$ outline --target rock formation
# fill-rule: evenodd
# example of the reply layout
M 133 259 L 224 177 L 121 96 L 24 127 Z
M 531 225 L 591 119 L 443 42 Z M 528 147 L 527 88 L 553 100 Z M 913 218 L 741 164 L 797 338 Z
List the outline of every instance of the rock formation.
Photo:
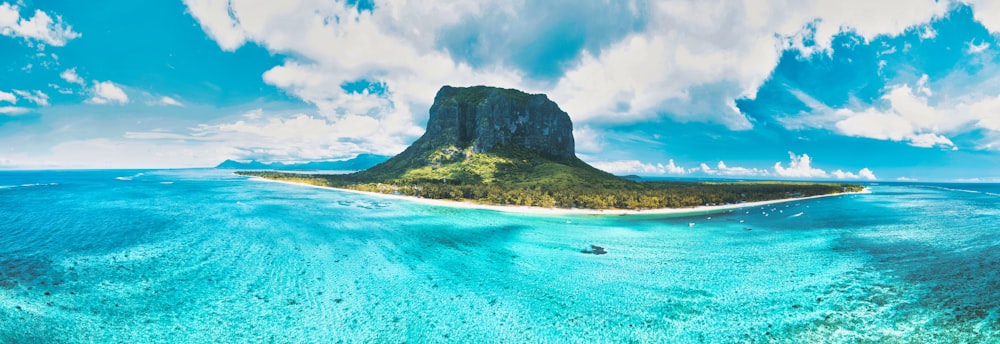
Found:
M 462 149 L 471 147 L 473 153 L 490 152 L 496 147 L 507 145 L 517 145 L 533 151 L 545 157 L 558 160 L 568 159 L 575 156 L 571 121 L 568 115 L 544 95 L 540 94 L 530 95 L 517 90 L 480 86 L 464 88 L 444 86 L 437 93 L 434 104 L 431 108 L 426 133 L 414 145 L 418 145 L 424 141 L 432 141 L 434 146 L 452 146 Z

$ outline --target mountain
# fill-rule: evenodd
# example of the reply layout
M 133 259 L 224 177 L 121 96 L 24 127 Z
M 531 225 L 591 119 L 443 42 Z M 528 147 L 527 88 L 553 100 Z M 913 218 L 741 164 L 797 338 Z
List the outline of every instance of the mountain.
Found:
M 600 209 L 614 208 L 621 209 L 673 208 L 787 198 L 791 195 L 819 195 L 861 189 L 859 185 L 792 183 L 692 183 L 630 180 L 599 170 L 580 160 L 575 155 L 572 123 L 568 115 L 544 95 L 486 86 L 464 87 L 443 86 L 438 92 L 430 109 L 426 132 L 403 152 L 366 170 L 353 173 L 332 175 L 267 172 L 236 172 L 245 175 L 363 191 L 396 194 L 436 199 L 449 199 L 491 204 Z
M 253 160 L 246 162 L 242 162 L 231 160 L 227 160 L 214 167 L 217 169 L 233 169 L 256 170 L 323 170 L 354 171 L 363 170 L 369 168 L 385 161 L 391 157 L 372 154 L 360 154 L 352 159 L 333 161 L 321 161 L 302 163 L 287 164 L 279 162 L 269 163 L 264 163 Z
M 403 152 L 367 170 L 354 174 L 352 179 L 365 182 L 377 182 L 394 184 L 407 183 L 493 184 L 522 187 L 541 186 L 551 187 L 561 185 L 597 183 L 608 186 L 626 186 L 634 183 L 594 168 L 576 157 L 570 117 L 543 94 L 528 94 L 517 90 L 483 86 L 465 87 L 444 86 L 438 92 L 430 109 L 426 132 Z

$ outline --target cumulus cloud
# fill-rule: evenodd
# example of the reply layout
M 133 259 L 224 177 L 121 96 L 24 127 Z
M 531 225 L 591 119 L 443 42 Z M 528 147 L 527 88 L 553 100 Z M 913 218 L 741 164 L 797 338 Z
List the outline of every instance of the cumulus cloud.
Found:
M 86 83 L 76 72 L 76 67 L 64 71 L 60 74 L 60 78 L 68 82 L 83 85 Z
M 951 138 L 976 129 L 984 129 L 988 137 L 1000 135 L 1000 93 L 990 94 L 991 88 L 985 87 L 978 91 L 965 93 L 956 96 L 939 94 L 932 91 L 931 82 L 925 74 L 912 87 L 907 84 L 890 85 L 887 92 L 881 97 L 882 103 L 865 107 L 832 109 L 800 92 L 793 92 L 799 99 L 812 108 L 812 113 L 792 118 L 778 119 L 787 129 L 798 129 L 806 127 L 824 128 L 849 136 L 903 142 L 916 147 L 937 147 L 954 150 L 959 149 Z M 1000 148 L 983 143 L 977 149 L 993 149 Z
M 797 155 L 793 152 L 789 152 L 790 162 L 787 168 L 783 167 L 781 162 L 776 162 L 774 166 L 775 174 L 782 177 L 801 178 L 823 178 L 827 177 L 827 173 L 821 169 L 815 168 L 811 166 L 812 161 L 808 154 Z
M 28 91 L 24 90 L 12 90 L 16 95 L 40 106 L 49 106 L 49 96 L 45 93 L 39 90 Z
M 29 110 L 28 108 L 13 106 L 0 106 L 0 115 L 4 115 L 13 116 L 20 115 L 28 112 Z
M 605 133 L 586 125 L 574 127 L 573 133 L 576 151 L 578 152 L 593 153 L 597 153 L 603 150 L 603 142 L 601 138 Z
M 915 25 L 923 25 L 946 12 L 949 5 L 932 1 L 921 1 L 905 8 L 892 3 L 860 1 L 756 1 L 752 2 L 694 1 L 655 2 L 647 9 L 651 16 L 649 30 L 626 37 L 598 54 L 584 53 L 577 67 L 567 72 L 552 93 L 577 120 L 636 120 L 663 112 L 681 121 L 703 121 L 719 123 L 733 129 L 749 129 L 753 124 L 734 106 L 733 99 L 745 97 L 753 98 L 761 84 L 775 67 L 781 48 L 801 49 L 804 55 L 829 50 L 833 36 L 848 29 L 869 40 L 879 35 L 896 35 Z M 883 20 L 888 15 L 895 20 Z
M 960 0 L 963 2 L 970 4 L 974 11 L 974 18 L 978 21 L 991 32 L 996 33 L 1000 33 L 1000 2 L 992 0 Z
M 485 1 L 479 2 L 455 1 L 433 2 L 383 1 L 372 11 L 361 11 L 343 2 L 304 0 L 293 6 L 267 0 L 184 0 L 191 14 L 223 50 L 232 51 L 249 42 L 292 57 L 263 74 L 264 81 L 316 106 L 320 114 L 333 121 L 346 114 L 373 117 L 383 123 L 397 123 L 386 130 L 402 136 L 420 135 L 413 127 L 422 122 L 436 90 L 443 84 L 463 85 L 486 84 L 546 93 L 570 114 L 578 125 L 604 126 L 663 116 L 683 122 L 693 121 L 716 123 L 738 131 L 752 128 L 754 123 L 736 108 L 735 99 L 754 96 L 777 63 L 781 50 L 799 45 L 802 49 L 827 50 L 834 35 L 848 29 L 868 39 L 883 34 L 894 35 L 946 12 L 949 5 L 930 0 L 920 1 L 907 6 L 863 0 L 806 2 L 786 0 L 733 2 L 727 0 L 612 3 L 625 11 L 567 3 L 581 18 L 614 16 L 628 23 L 628 29 L 585 30 L 591 25 L 605 25 L 603 20 L 588 21 L 583 32 L 603 32 L 584 36 L 580 49 L 560 58 L 559 73 L 541 81 L 534 78 L 540 73 L 521 63 L 523 53 L 540 51 L 521 47 L 514 30 L 526 31 L 541 38 L 561 35 L 544 10 L 532 11 L 530 2 Z M 386 94 L 351 94 L 339 86 L 359 79 L 385 83 Z M 449 43 L 456 31 L 467 40 L 458 45 Z M 516 20 L 512 25 L 468 25 L 472 22 L 507 23 Z M 392 122 L 378 116 L 377 111 L 391 112 Z M 500 36 L 487 30 L 505 32 Z M 807 36 L 801 32 L 811 26 Z
M 698 169 L 692 169 L 692 171 L 699 171 L 706 174 L 716 176 L 738 177 L 757 176 L 767 176 L 771 173 L 764 169 L 740 167 L 731 167 L 726 165 L 723 161 L 719 161 L 716 166 L 716 169 L 713 169 L 704 163 L 701 163 Z
M 856 179 L 877 180 L 877 178 L 871 170 L 867 168 L 862 168 L 858 173 L 854 173 L 849 171 L 843 171 L 839 169 L 832 172 L 831 173 L 835 178 L 840 179 Z
M 15 95 L 12 93 L 1 91 L 0 92 L 0 102 L 16 103 L 17 99 Z
M 599 169 L 615 174 L 633 174 L 656 175 L 664 175 L 669 174 L 680 175 L 688 173 L 686 169 L 676 165 L 673 159 L 669 159 L 667 164 L 657 163 L 644 163 L 638 160 L 601 161 L 597 162 L 590 162 L 591 165 Z
M 163 96 L 157 99 L 147 102 L 147 105 L 156 106 L 173 106 L 181 107 L 185 106 L 180 102 L 172 97 L 167 96 Z
M 829 173 L 821 169 L 812 166 L 812 158 L 807 154 L 797 155 L 793 152 L 788 152 L 790 160 L 788 167 L 784 167 L 781 162 L 776 162 L 773 167 L 774 172 L 776 176 L 791 178 L 804 178 L 825 179 L 831 176 L 837 179 L 857 179 L 876 180 L 877 178 L 870 168 L 863 168 L 856 173 L 839 169 Z
M 266 161 L 306 161 L 350 158 L 360 153 L 395 154 L 403 150 L 408 144 L 400 138 L 387 135 L 382 128 L 383 124 L 377 119 L 365 116 L 347 115 L 335 119 L 298 112 L 272 112 L 261 109 L 255 109 L 216 123 L 198 125 L 186 131 L 156 130 L 126 132 L 125 139 L 141 141 L 153 141 L 167 143 L 186 142 L 205 151 L 216 152 L 219 158 L 252 159 Z
M 950 147 L 954 146 L 953 142 L 946 137 L 937 133 L 943 131 L 951 131 L 958 128 L 964 121 L 960 118 L 951 117 L 939 111 L 928 104 L 927 98 L 931 93 L 927 87 L 925 78 L 921 78 L 923 85 L 918 81 L 918 95 L 907 85 L 899 85 L 892 87 L 888 93 L 882 97 L 889 105 L 888 109 L 881 110 L 873 107 L 857 111 L 846 109 L 837 110 L 836 114 L 844 119 L 837 122 L 836 127 L 841 133 L 846 135 L 896 141 L 908 141 L 912 146 L 923 147 L 943 146 Z
M 978 44 L 971 42 L 968 43 L 967 53 L 972 54 L 977 54 L 981 53 L 985 51 L 991 46 L 990 43 L 986 42 L 981 42 Z
M 92 97 L 86 101 L 92 104 L 97 104 L 101 105 L 108 104 L 126 104 L 129 100 L 128 96 L 122 88 L 110 81 L 98 82 L 100 81 L 93 81 L 93 86 L 90 91 L 92 95 Z
M 0 7 L 0 34 L 11 37 L 19 37 L 31 41 L 36 41 L 45 43 L 54 46 L 64 46 L 67 42 L 76 38 L 81 37 L 79 33 L 73 31 L 71 26 L 64 23 L 60 16 L 53 17 L 40 10 L 36 10 L 30 18 L 21 17 L 20 13 L 21 7 L 4 2 Z
M 191 15 L 198 19 L 201 24 L 202 29 L 217 42 L 222 49 L 228 51 L 234 51 L 245 43 L 246 37 L 231 9 L 229 0 L 187 0 L 183 2 L 187 5 Z
M 615 174 L 682 175 L 696 173 L 719 177 L 762 177 L 773 176 L 789 178 L 806 178 L 825 179 L 829 178 L 844 179 L 854 179 L 877 180 L 877 178 L 872 170 L 868 168 L 862 168 L 856 173 L 839 169 L 829 173 L 821 169 L 813 167 L 811 157 L 807 154 L 797 155 L 789 151 L 790 162 L 788 167 L 784 167 L 781 162 L 774 163 L 773 171 L 767 169 L 726 165 L 725 161 L 720 161 L 713 167 L 705 163 L 689 169 L 676 165 L 672 159 L 666 164 L 658 163 L 646 163 L 636 160 L 603 161 L 591 162 L 592 165 L 598 168 Z

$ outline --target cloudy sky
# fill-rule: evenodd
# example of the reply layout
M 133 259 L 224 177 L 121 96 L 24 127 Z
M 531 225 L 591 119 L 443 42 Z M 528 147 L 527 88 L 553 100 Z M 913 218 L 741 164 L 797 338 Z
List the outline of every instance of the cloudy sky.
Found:
M 211 166 L 227 158 L 290 161 L 344 159 L 364 152 L 395 155 L 422 134 L 433 95 L 441 85 L 493 85 L 546 94 L 571 115 L 580 158 L 612 172 L 685 177 L 734 177 L 908 180 L 999 180 L 1000 167 L 1000 1 L 743 0 L 586 1 L 226 0 L 145 1 L 117 0 L 97 1 L 0 1 L 0 168 L 106 168 Z

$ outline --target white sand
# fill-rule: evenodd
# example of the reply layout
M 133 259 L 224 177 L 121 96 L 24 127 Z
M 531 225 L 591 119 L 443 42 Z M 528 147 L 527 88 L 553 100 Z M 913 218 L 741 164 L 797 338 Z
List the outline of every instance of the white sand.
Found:
M 329 190 L 367 195 L 384 198 L 401 200 L 430 205 L 469 209 L 480 209 L 513 213 L 541 215 L 675 215 L 721 213 L 729 210 L 812 199 L 855 194 L 867 194 L 872 192 L 867 188 L 859 192 L 846 192 L 833 194 L 742 203 L 707 206 L 700 206 L 685 208 L 663 208 L 638 210 L 626 209 L 604 209 L 552 208 L 529 206 L 490 205 L 450 200 L 430 199 L 411 196 L 396 195 L 320 186 L 310 184 L 276 180 L 259 177 L 251 177 L 251 180 L 263 181 L 311 187 Z

